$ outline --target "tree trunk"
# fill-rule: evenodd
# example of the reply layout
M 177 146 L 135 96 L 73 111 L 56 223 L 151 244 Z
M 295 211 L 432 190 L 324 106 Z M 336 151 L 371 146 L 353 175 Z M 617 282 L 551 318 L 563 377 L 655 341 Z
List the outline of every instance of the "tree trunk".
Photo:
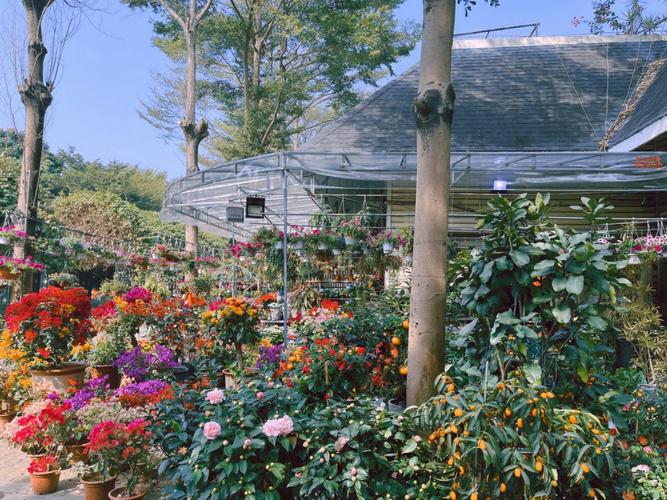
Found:
M 197 68 L 196 53 L 196 32 L 197 28 L 195 18 L 191 16 L 188 20 L 186 29 L 184 33 L 187 53 L 186 66 L 185 111 L 185 115 L 180 124 L 184 134 L 185 144 L 186 170 L 188 174 L 199 171 L 198 160 L 198 149 L 201 142 L 208 134 L 208 123 L 203 119 L 196 123 L 195 107 L 196 103 L 196 72 Z M 186 251 L 196 256 L 198 247 L 198 227 L 186 224 L 185 231 Z
M 47 50 L 43 43 L 41 24 L 46 10 L 51 4 L 53 0 L 22 0 L 25 10 L 28 41 L 28 74 L 18 89 L 25 109 L 25 125 L 21 171 L 17 207 L 19 218 L 18 224 L 30 237 L 34 235 L 35 224 L 37 216 L 38 186 L 43 148 L 44 125 L 46 112 L 52 101 L 51 86 L 44 82 L 44 66 Z M 32 251 L 29 238 L 16 242 L 13 255 L 18 258 L 24 258 L 30 255 Z M 22 275 L 19 289 L 15 290 L 17 296 L 33 290 L 32 272 L 26 271 Z
M 434 394 L 434 380 L 444 371 L 445 351 L 445 312 L 449 179 L 450 156 L 454 95 L 451 79 L 451 61 L 456 0 L 424 0 L 424 15 L 420 70 L 419 91 L 415 103 L 417 134 L 417 169 L 415 226 L 408 354 L 407 405 L 421 404 Z

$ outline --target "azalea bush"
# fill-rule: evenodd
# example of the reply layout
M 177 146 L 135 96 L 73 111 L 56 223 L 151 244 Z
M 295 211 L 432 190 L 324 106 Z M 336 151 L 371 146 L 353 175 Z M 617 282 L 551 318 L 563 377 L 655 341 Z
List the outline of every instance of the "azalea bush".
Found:
M 89 317 L 91 309 L 91 303 L 87 292 L 83 288 L 62 289 L 55 287 L 47 287 L 35 293 L 27 294 L 17 302 L 9 305 L 5 313 L 7 328 L 11 335 L 13 348 L 25 354 L 24 361 L 36 369 L 61 364 L 71 359 L 73 347 L 86 343 L 91 333 L 91 325 Z
M 151 441 L 150 420 L 137 419 L 128 423 L 112 420 L 100 422 L 91 431 L 88 437 L 89 441 L 85 448 L 86 453 L 93 464 L 93 472 L 101 474 L 104 479 L 115 476 L 125 471 L 126 481 L 125 492 L 128 497 L 141 492 L 140 483 L 148 480 L 152 470 L 150 453 Z

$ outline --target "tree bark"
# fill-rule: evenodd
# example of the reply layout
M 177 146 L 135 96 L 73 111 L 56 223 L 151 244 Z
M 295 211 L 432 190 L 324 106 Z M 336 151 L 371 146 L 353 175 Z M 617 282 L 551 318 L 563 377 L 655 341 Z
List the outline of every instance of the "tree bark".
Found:
M 420 67 L 419 91 L 415 103 L 417 134 L 417 169 L 415 226 L 408 354 L 407 405 L 417 405 L 429 399 L 435 393 L 434 382 L 437 376 L 443 372 L 445 359 L 445 315 L 447 244 L 450 153 L 454 98 L 454 93 L 451 81 L 451 61 L 456 0 L 424 0 L 424 17 Z
M 203 119 L 196 123 L 196 83 L 197 61 L 196 43 L 198 26 L 201 19 L 210 8 L 211 2 L 207 3 L 198 14 L 196 7 L 196 0 L 190 0 L 188 12 L 184 19 L 176 19 L 181 24 L 186 45 L 186 65 L 184 117 L 179 124 L 183 132 L 185 141 L 186 174 L 199 171 L 198 160 L 199 146 L 202 140 L 208 136 L 208 123 Z M 186 225 L 185 232 L 186 251 L 196 256 L 198 248 L 198 228 L 193 225 Z M 178 15 L 172 12 L 172 17 Z
M 51 84 L 44 81 L 44 66 L 47 50 L 43 43 L 42 24 L 45 12 L 54 0 L 23 0 L 28 38 L 28 73 L 18 90 L 25 108 L 25 127 L 23 145 L 23 152 L 17 206 L 18 224 L 30 237 L 34 236 L 37 213 L 38 187 L 42 155 L 45 119 L 46 112 L 52 101 Z M 32 272 L 26 271 L 22 275 L 20 285 L 15 291 L 15 296 L 19 296 L 34 289 Z M 14 256 L 18 258 L 26 258 L 32 251 L 29 237 L 18 241 L 14 247 Z

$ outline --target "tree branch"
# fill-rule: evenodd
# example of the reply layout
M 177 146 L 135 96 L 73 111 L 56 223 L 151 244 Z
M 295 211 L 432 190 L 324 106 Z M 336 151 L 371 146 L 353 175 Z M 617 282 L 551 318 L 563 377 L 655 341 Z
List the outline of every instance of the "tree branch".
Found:
M 180 25 L 184 32 L 188 31 L 187 30 L 187 26 L 184 19 L 180 16 L 176 10 L 168 3 L 168 0 L 158 0 L 159 3 L 177 23 Z

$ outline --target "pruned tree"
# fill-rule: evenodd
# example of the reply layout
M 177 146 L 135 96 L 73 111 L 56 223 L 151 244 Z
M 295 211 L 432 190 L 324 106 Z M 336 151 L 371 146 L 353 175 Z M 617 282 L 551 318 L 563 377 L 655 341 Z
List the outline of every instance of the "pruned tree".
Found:
M 171 25 L 176 25 L 179 31 L 179 37 L 183 40 L 185 59 L 184 74 L 185 72 L 184 85 L 183 114 L 179 124 L 184 136 L 185 144 L 186 173 L 193 173 L 199 171 L 199 144 L 209 135 L 209 126 L 207 121 L 202 118 L 197 122 L 196 106 L 197 102 L 196 88 L 197 82 L 197 52 L 198 30 L 203 20 L 211 10 L 214 0 L 122 0 L 131 7 L 150 7 L 166 16 L 166 22 Z M 198 236 L 198 227 L 191 225 L 185 225 L 186 250 L 193 254 L 197 254 Z M 165 25 L 162 20 L 157 26 Z
M 391 66 L 400 56 L 408 54 L 418 39 L 416 26 L 412 23 L 400 24 L 393 11 L 404 0 L 370 0 L 363 2 L 333 2 L 325 0 L 221 0 L 216 6 L 216 11 L 204 21 L 200 30 L 201 79 L 198 83 L 198 97 L 208 103 L 213 125 L 212 154 L 228 159 L 252 156 L 300 145 L 324 123 L 332 119 L 337 112 L 359 102 L 354 86 L 359 83 L 374 84 L 391 70 Z M 180 79 L 171 75 L 160 79 L 144 114 L 166 131 L 171 113 L 166 103 L 179 97 Z M 156 24 L 157 44 L 172 60 L 179 61 L 184 57 L 185 44 L 177 27 L 173 24 Z
M 46 113 L 53 100 L 53 92 L 58 73 L 63 47 L 77 28 L 80 11 L 89 4 L 81 0 L 21 0 L 25 22 L 25 38 L 27 42 L 27 58 L 13 61 L 18 82 L 18 91 L 24 108 L 25 124 L 23 139 L 23 146 L 16 212 L 18 218 L 17 222 L 30 237 L 34 234 L 37 211 L 38 190 L 43 148 Z M 30 238 L 16 242 L 13 255 L 23 259 L 31 253 Z M 32 288 L 32 277 L 30 273 L 24 273 L 19 294 Z M 45 38 L 49 40 L 52 53 L 47 50 Z
M 417 169 L 415 223 L 408 351 L 407 405 L 417 405 L 429 399 L 435 392 L 434 383 L 445 367 L 445 320 L 447 245 L 451 141 L 455 95 L 451 79 L 452 52 L 456 4 L 463 3 L 467 15 L 475 0 L 423 0 L 424 16 L 418 94 L 414 104 L 417 133 Z M 498 0 L 487 0 L 490 5 L 498 5 Z

